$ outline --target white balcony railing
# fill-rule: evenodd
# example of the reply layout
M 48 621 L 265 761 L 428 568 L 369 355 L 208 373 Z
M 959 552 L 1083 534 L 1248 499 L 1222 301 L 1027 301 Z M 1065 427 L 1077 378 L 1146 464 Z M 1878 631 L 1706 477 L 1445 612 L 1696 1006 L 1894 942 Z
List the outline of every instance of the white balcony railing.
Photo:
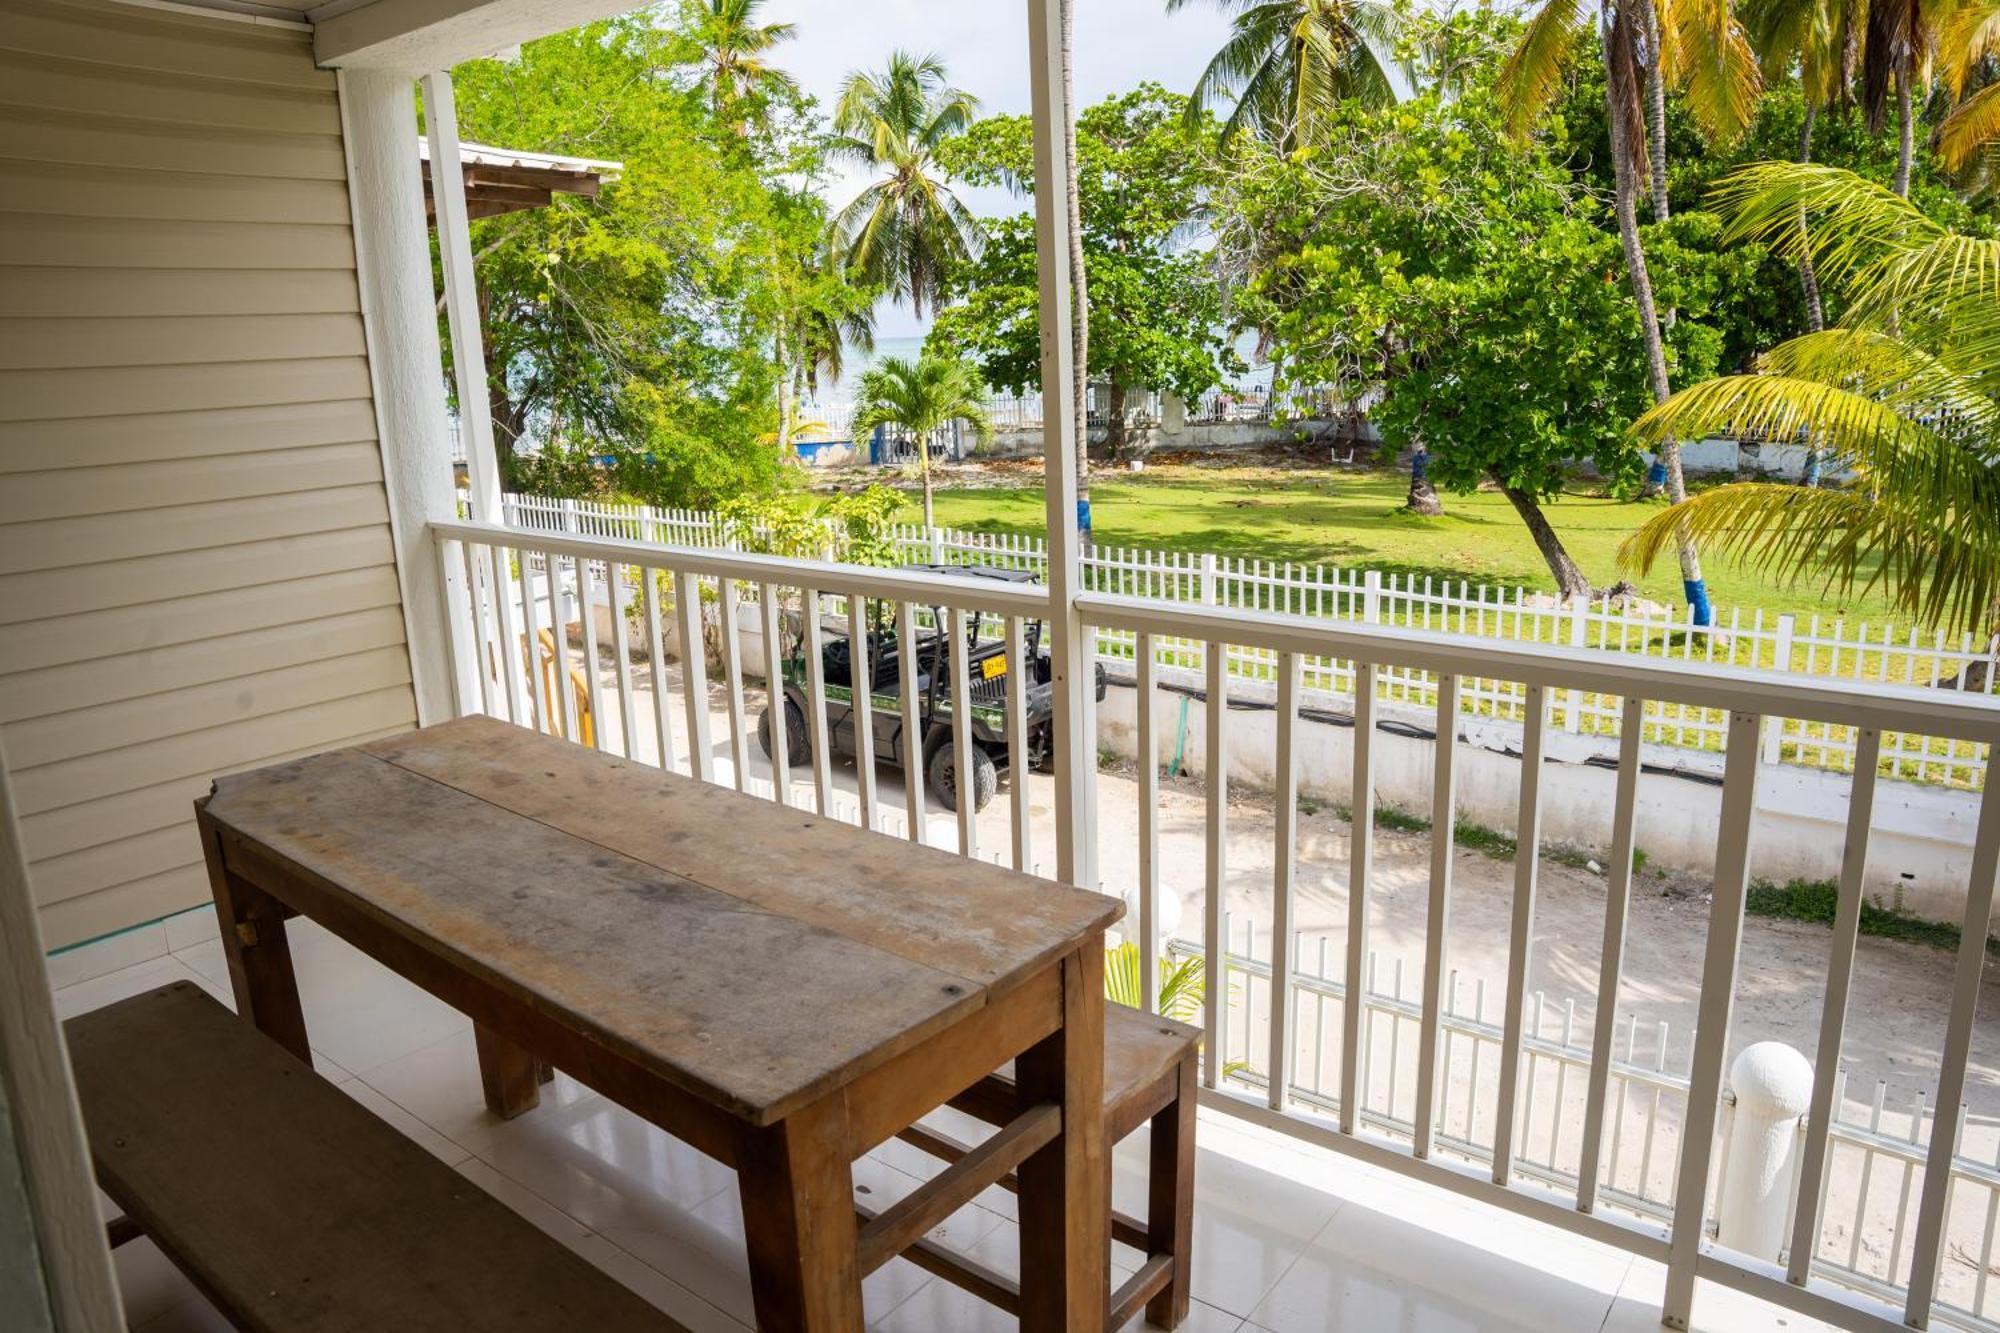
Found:
M 2000 852 L 2000 783 L 1978 794 L 1961 937 L 1936 1038 L 1935 1116 L 1916 1115 L 1902 1137 L 1841 1120 L 1841 1065 L 1884 736 L 1928 737 L 1986 759 L 2000 734 L 2000 705 L 1972 694 L 1819 679 L 1255 610 L 1084 592 L 1073 606 L 1093 632 L 1128 640 L 1137 689 L 1135 934 L 1150 984 L 1159 957 L 1193 954 L 1206 959 L 1204 1104 L 1668 1264 L 1667 1315 L 1684 1318 L 1699 1276 L 1850 1327 L 1996 1327 L 1986 1282 L 2000 1206 L 2000 1170 L 1968 1156 L 1963 1107 Z M 439 523 L 462 706 L 893 833 L 935 842 L 923 790 L 920 698 L 1014 738 L 1030 730 L 1029 627 L 1051 611 L 1046 590 L 1032 586 L 471 523 Z M 1774 1263 L 1716 1247 L 1707 1228 L 1720 1176 L 1725 1073 L 1768 723 L 1852 728 L 1856 753 L 1808 1110 L 1800 1125 L 1795 1185 L 1786 1197 L 1788 1245 Z M 1389 672 L 1427 682 L 1432 736 L 1461 736 L 1468 680 L 1509 682 L 1520 716 L 1517 834 L 1503 985 L 1465 1005 L 1451 958 L 1452 839 L 1432 837 L 1420 962 L 1407 988 L 1398 962 L 1384 978 L 1372 963 L 1376 766 L 1386 736 L 1377 685 Z M 1714 878 L 1691 1047 L 1669 1061 L 1664 1031 L 1642 1055 L 1640 1026 L 1620 1016 L 1642 773 L 1642 720 L 1654 705 L 1713 712 L 1725 720 Z M 1551 1020 L 1529 984 L 1554 705 L 1563 697 L 1598 699 L 1616 718 L 1615 796 L 1594 1012 Z M 1344 940 L 1308 951 L 1295 916 L 1302 698 L 1308 671 L 1345 682 L 1340 754 L 1353 776 Z M 1170 650 L 1201 672 L 1205 800 L 1199 930 L 1162 931 L 1161 779 L 1156 727 Z M 1268 666 L 1276 749 L 1269 893 L 1231 894 L 1231 732 L 1249 716 L 1222 705 L 1248 685 L 1229 669 L 1246 654 Z M 958 783 L 953 846 L 1037 872 L 1028 746 L 1008 750 L 1003 835 L 982 837 L 970 783 Z M 847 628 L 886 627 L 886 638 L 850 633 L 850 656 L 948 631 L 945 683 L 900 651 L 895 685 L 853 692 L 828 679 L 820 649 L 843 617 Z M 751 714 L 772 644 L 797 645 L 809 783 L 787 763 L 792 738 L 777 727 L 769 765 L 753 757 Z M 1432 743 L 1430 828 L 1453 828 L 1466 745 Z M 1832 1182 L 1835 1155 L 1860 1152 L 1869 1172 L 1900 1179 L 1901 1202 L 1887 1213 Z M 1829 1218 L 1859 1229 L 1887 1216 L 1889 1263 L 1869 1266 L 1822 1243 Z M 905 779 L 900 801 L 878 793 L 875 716 L 887 709 Z M 835 778 L 829 716 L 853 735 L 852 798 Z M 968 727 L 949 738 L 956 773 L 975 771 Z M 1056 772 L 1053 781 L 1096 790 L 1098 774 Z M 1003 670 L 972 674 L 1003 643 Z

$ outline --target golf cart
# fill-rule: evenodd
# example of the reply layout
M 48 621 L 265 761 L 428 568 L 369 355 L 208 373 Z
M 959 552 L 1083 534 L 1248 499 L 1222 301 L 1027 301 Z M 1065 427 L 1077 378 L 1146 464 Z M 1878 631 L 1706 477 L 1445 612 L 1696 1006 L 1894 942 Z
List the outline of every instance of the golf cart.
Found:
M 1005 644 L 996 634 L 1003 620 L 993 613 L 967 615 L 967 666 L 974 775 L 972 808 L 983 808 L 996 792 L 999 766 L 1008 763 L 1014 739 L 1007 734 L 1006 696 L 1008 663 Z M 948 620 L 942 607 L 931 607 L 934 629 L 917 628 L 913 646 L 924 774 L 931 791 L 948 806 L 956 807 L 957 793 Z M 876 759 L 900 766 L 904 753 L 901 679 L 903 649 L 892 626 L 868 630 L 872 741 Z M 1052 765 L 1052 662 L 1042 649 L 1043 623 L 1031 619 L 1024 627 L 1024 650 L 1030 671 L 1026 691 L 1024 743 L 1030 765 L 1044 772 Z M 846 633 L 827 630 L 821 646 L 828 730 L 834 755 L 856 754 L 850 641 Z M 802 653 L 787 656 L 781 663 L 788 765 L 799 768 L 811 759 L 806 664 Z M 913 566 L 906 572 L 984 578 L 1021 585 L 1037 581 L 1027 571 L 970 565 Z M 768 706 L 758 725 L 758 738 L 767 758 L 773 755 L 772 723 Z M 1096 698 L 1103 700 L 1107 683 L 1101 664 L 1095 670 Z

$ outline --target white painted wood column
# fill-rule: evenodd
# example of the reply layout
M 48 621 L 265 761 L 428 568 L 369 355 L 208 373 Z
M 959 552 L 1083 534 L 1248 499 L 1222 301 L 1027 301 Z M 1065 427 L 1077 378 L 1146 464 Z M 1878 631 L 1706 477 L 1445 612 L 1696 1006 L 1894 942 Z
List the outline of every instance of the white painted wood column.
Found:
M 1069 263 L 1067 196 L 1068 168 L 1063 151 L 1063 128 L 1071 114 L 1060 64 L 1060 0 L 1028 0 L 1041 358 L 1051 652 L 1057 880 L 1096 889 L 1094 817 L 1090 797 L 1096 759 L 1095 737 L 1086 733 L 1094 674 L 1088 637 L 1073 600 L 1081 589 L 1075 444 L 1077 430 L 1072 393 L 1072 291 Z
M 504 522 L 501 505 L 502 485 L 492 433 L 482 334 L 471 249 L 453 87 L 449 73 L 440 71 L 427 74 L 422 81 L 431 165 L 432 184 L 461 433 L 467 460 L 471 518 L 487 522 Z
M 470 663 L 453 663 L 446 590 L 463 595 L 463 569 L 444 569 L 427 525 L 457 515 L 419 156 L 414 80 L 407 74 L 373 70 L 344 70 L 339 72 L 339 90 L 360 294 L 384 479 L 390 512 L 418 720 L 424 724 L 449 719 L 455 712 L 454 671 L 469 671 Z

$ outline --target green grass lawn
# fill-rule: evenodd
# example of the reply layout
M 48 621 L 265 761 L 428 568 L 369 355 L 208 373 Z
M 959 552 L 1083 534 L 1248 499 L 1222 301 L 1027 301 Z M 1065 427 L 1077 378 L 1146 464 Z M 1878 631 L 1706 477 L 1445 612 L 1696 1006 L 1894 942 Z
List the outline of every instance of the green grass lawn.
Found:
M 1167 464 L 1149 467 L 1144 474 L 1101 474 L 1092 481 L 1093 527 L 1099 544 L 1224 554 L 1269 560 L 1376 568 L 1388 573 L 1553 592 L 1554 583 L 1511 505 L 1498 492 L 1444 496 L 1445 515 L 1422 519 L 1401 510 L 1407 479 L 1391 472 L 1253 465 L 1218 467 Z M 1746 621 L 1761 607 L 1768 618 L 1782 612 L 1881 621 L 1889 611 L 1880 597 L 1846 599 L 1823 594 L 1815 582 L 1790 586 L 1711 559 L 1706 571 L 1712 599 L 1722 616 L 1739 607 Z M 1620 577 L 1616 554 L 1622 541 L 1655 507 L 1578 491 L 1547 507 L 1550 520 L 1594 585 L 1607 586 Z M 1045 527 L 1040 485 L 1002 485 L 939 491 L 936 504 L 940 525 L 985 532 L 1042 534 Z M 1670 558 L 1636 581 L 1657 602 L 1681 605 L 1679 574 Z M 914 495 L 906 519 L 920 517 Z

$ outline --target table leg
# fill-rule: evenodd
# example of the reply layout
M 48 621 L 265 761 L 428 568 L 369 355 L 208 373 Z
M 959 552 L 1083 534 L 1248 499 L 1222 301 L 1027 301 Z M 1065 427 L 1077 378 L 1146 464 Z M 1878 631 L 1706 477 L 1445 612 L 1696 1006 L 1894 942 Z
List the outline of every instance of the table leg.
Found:
M 846 1150 L 847 1128 L 844 1103 L 838 1097 L 796 1113 L 773 1127 L 745 1130 L 737 1152 L 737 1166 L 753 1287 L 757 1326 L 762 1333 L 861 1333 L 863 1321 L 851 1168 Z
M 488 1027 L 474 1023 L 475 1044 L 486 1105 L 491 1112 L 502 1119 L 512 1119 L 539 1104 L 541 1064 L 527 1051 Z
M 1019 1171 L 1021 1326 L 1023 1333 L 1098 1333 L 1106 1327 L 1109 1274 L 1110 1163 L 1104 1140 L 1103 1107 L 1104 956 L 1101 944 L 1093 940 L 1063 961 L 1063 1026 L 1016 1060 L 1018 1094 L 1023 1106 L 1043 1101 L 1058 1101 L 1063 1111 L 1063 1133 L 1023 1163 Z
M 224 952 L 238 1014 L 302 1061 L 311 1064 L 311 1054 L 285 927 L 286 912 L 281 902 L 229 871 L 216 830 L 198 809 L 198 819 Z
M 1148 1220 L 1148 1255 L 1171 1254 L 1173 1263 L 1171 1282 L 1146 1307 L 1147 1322 L 1162 1328 L 1175 1329 L 1189 1313 L 1190 1301 L 1192 1236 L 1191 1231 L 1195 1165 L 1195 1145 L 1198 1080 L 1196 1059 L 1191 1052 L 1179 1065 L 1175 1102 L 1151 1118 Z

